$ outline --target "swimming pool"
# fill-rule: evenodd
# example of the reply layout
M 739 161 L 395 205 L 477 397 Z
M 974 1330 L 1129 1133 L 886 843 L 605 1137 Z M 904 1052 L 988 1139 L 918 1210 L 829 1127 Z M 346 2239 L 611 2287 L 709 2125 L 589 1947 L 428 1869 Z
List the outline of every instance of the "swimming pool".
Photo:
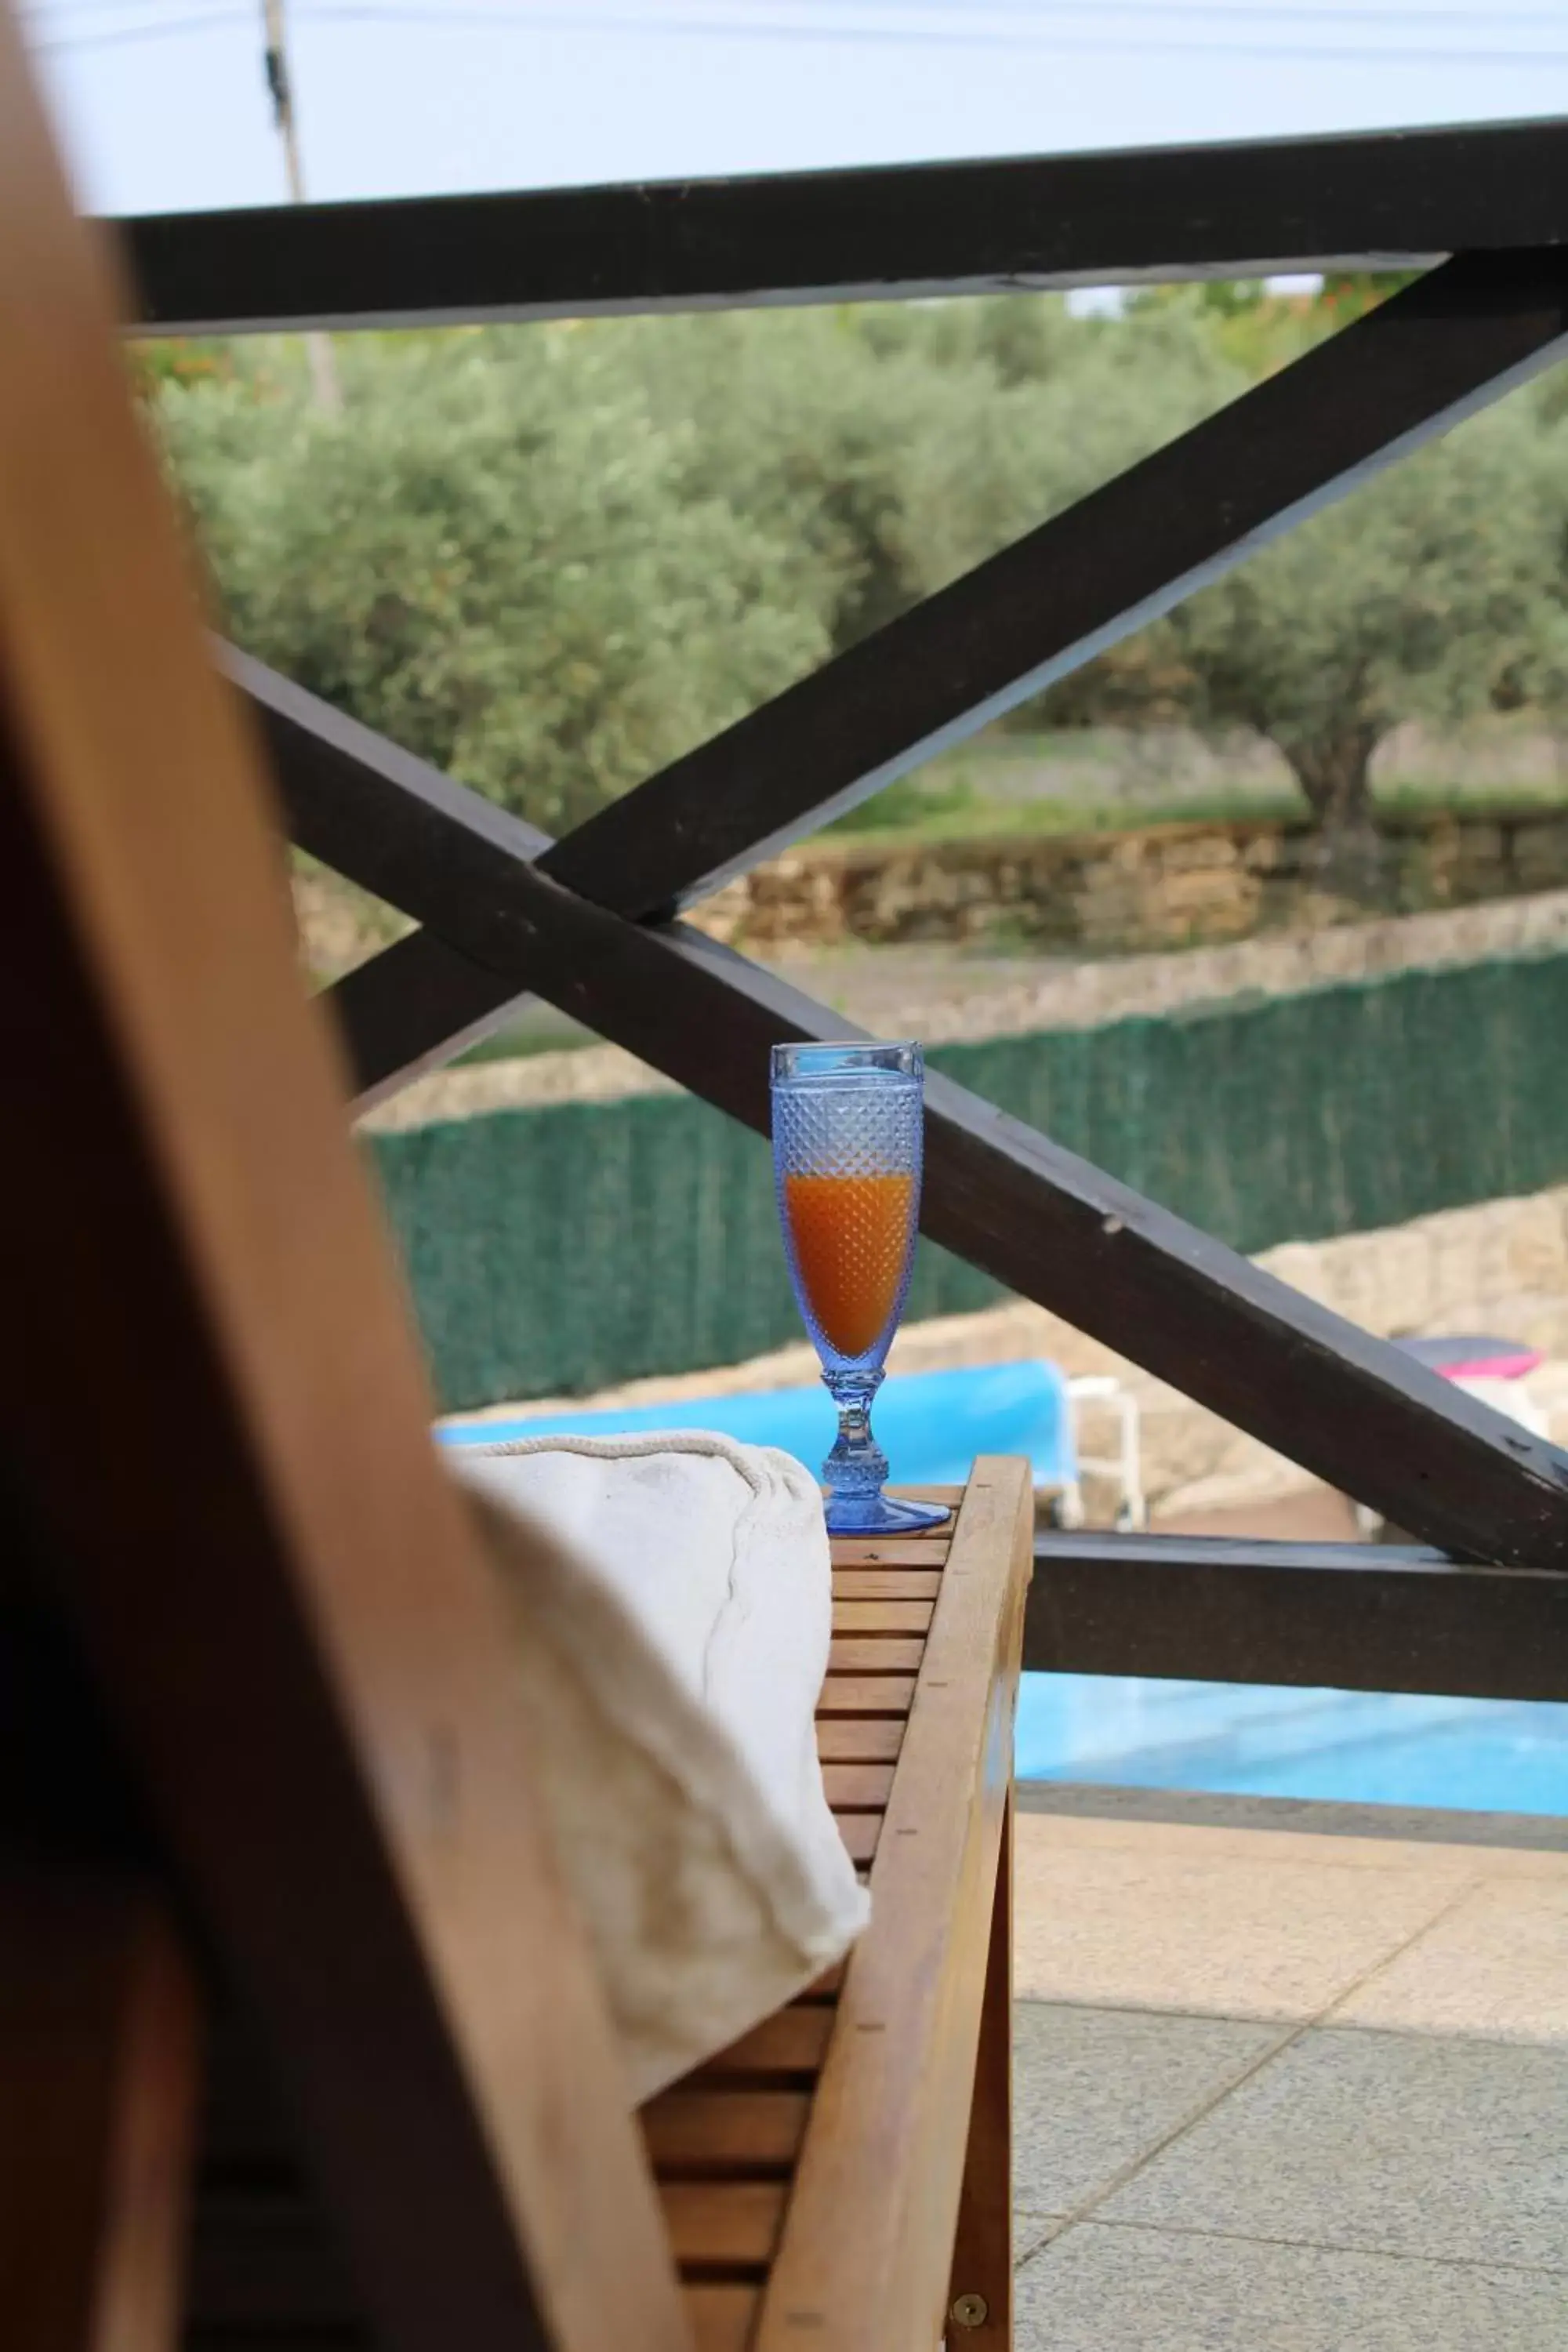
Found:
M 1015 1744 L 1019 1779 L 1145 1789 L 1522 1813 L 1568 1814 L 1568 1706 L 1347 1692 L 1325 1689 L 1030 1674 L 1024 1677 Z

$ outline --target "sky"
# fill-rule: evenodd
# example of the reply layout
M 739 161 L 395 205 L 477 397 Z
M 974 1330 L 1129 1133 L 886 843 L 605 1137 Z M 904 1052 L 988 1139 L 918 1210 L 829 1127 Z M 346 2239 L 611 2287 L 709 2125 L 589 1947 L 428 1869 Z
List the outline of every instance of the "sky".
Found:
M 1568 0 L 288 0 L 287 19 L 308 194 L 324 199 L 552 185 L 1281 135 L 1568 113 Z M 86 209 L 131 214 L 262 205 L 284 199 L 283 166 L 261 71 L 261 0 L 20 0 Z

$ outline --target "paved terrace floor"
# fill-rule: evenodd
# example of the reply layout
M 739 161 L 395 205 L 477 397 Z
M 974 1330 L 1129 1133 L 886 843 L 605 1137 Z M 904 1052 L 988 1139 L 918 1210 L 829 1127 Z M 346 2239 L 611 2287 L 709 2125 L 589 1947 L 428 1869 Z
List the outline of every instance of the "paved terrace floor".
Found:
M 1131 1818 L 1113 1793 L 1035 1789 L 1019 1817 L 1016 1953 L 1018 2345 L 1023 2352 L 1563 2352 L 1568 2332 L 1568 1824 L 1314 1807 L 1272 1811 L 1267 1801 L 1170 1800 L 1181 1821 Z M 1287 1817 L 1311 1829 L 1261 1826 Z

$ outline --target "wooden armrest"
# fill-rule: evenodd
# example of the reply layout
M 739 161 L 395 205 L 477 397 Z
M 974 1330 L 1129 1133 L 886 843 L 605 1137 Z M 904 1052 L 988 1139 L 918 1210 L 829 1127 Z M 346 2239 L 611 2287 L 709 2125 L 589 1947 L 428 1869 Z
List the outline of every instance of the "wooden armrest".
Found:
M 873 1920 L 847 1963 L 736 2045 L 650 2103 L 642 2117 L 700 2352 L 875 2352 L 935 2345 L 942 2334 L 959 2217 L 971 2116 L 994 1915 L 1006 1922 L 1004 1836 L 1034 1510 L 1027 1463 L 1001 1457 L 979 1460 L 952 1521 L 918 1537 L 834 1542 L 835 1639 L 816 1723 L 827 1792 L 851 1854 L 870 1876 Z M 1008 2244 L 1004 2164 L 1001 2216 L 984 2216 L 986 2317 L 970 2342 L 1005 2343 Z M 999 1936 L 1004 2029 L 1007 1938 Z

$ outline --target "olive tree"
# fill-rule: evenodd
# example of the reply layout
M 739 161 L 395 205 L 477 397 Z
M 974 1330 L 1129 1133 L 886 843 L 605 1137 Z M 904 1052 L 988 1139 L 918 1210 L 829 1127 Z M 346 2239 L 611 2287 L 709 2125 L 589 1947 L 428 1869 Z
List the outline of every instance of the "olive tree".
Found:
M 1277 746 L 1323 834 L 1325 858 L 1348 868 L 1371 853 L 1373 831 L 1371 762 L 1380 741 L 1406 718 L 1455 721 L 1512 697 L 1550 662 L 1562 623 L 1556 594 L 1555 440 L 1543 433 L 1529 399 L 1517 396 L 1409 457 L 1274 543 L 1177 609 L 1151 635 L 1152 647 L 1186 674 L 1192 715 L 1209 729 L 1248 728 Z
M 349 352 L 342 416 L 313 410 L 295 379 L 249 372 L 227 384 L 162 388 L 155 413 L 178 484 L 193 513 L 226 625 L 247 649 L 410 749 L 552 830 L 569 825 L 816 663 L 829 646 L 828 595 L 787 541 L 743 515 L 698 480 L 694 427 L 654 414 L 645 388 L 595 336 L 558 328 L 510 338 L 420 339 Z
M 1179 719 L 1219 737 L 1247 729 L 1277 747 L 1321 833 L 1323 860 L 1347 880 L 1377 866 L 1372 761 L 1379 744 L 1401 721 L 1417 717 L 1437 725 L 1533 696 L 1558 702 L 1564 676 L 1563 577 L 1568 429 L 1555 424 L 1550 388 L 1520 391 L 1287 532 L 1045 697 L 1039 714 L 1054 724 L 1144 724 Z M 1166 394 L 1151 392 L 1151 408 L 1165 406 Z

